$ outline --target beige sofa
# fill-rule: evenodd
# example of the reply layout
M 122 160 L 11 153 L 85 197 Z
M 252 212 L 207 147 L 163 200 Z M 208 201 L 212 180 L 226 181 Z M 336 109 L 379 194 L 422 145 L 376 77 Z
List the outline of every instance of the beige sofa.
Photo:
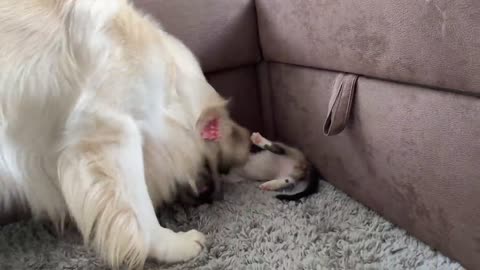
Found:
M 136 5 L 162 22 L 163 26 L 182 40 L 195 52 L 211 82 L 223 95 L 233 97 L 232 115 L 246 126 L 302 147 L 330 182 L 435 248 L 456 259 L 469 269 L 480 269 L 480 2 L 473 0 L 442 1 L 348 0 L 329 1 L 321 0 L 136 0 Z

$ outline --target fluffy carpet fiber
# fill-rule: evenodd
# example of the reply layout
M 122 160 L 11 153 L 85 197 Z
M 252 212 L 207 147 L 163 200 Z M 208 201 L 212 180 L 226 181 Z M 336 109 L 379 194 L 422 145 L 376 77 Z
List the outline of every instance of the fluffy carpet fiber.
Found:
M 273 198 L 272 194 L 259 191 L 254 183 L 243 183 L 227 186 L 225 201 L 193 208 L 176 207 L 163 211 L 160 217 L 162 224 L 175 230 L 186 230 L 194 228 L 207 234 L 209 241 L 209 249 L 196 259 L 187 263 L 174 265 L 159 265 L 149 261 L 146 265 L 146 269 L 174 269 L 178 270 L 199 269 L 286 269 L 290 270 L 307 269 L 462 269 L 460 265 L 441 255 L 415 239 L 325 182 L 322 182 L 319 193 L 299 203 L 282 203 Z M 67 232 L 63 238 L 58 238 L 50 234 L 43 226 L 28 222 L 10 225 L 0 228 L 0 269 L 108 269 L 94 254 L 82 245 L 79 236 L 74 232 Z

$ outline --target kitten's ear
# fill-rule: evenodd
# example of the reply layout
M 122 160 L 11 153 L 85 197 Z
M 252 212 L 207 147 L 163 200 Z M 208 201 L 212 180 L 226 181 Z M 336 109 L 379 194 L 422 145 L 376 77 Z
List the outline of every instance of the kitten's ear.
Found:
M 213 106 L 205 110 L 200 116 L 197 122 L 196 127 L 197 130 L 200 134 L 202 138 L 207 141 L 219 141 L 223 135 L 221 127 L 228 115 L 227 111 L 225 107 L 228 102 L 226 101 L 219 105 Z

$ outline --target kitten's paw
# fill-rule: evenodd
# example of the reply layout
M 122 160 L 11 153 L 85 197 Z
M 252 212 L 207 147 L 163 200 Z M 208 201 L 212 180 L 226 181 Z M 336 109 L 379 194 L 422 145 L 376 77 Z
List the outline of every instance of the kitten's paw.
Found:
M 258 145 L 262 144 L 262 143 L 264 139 L 263 137 L 260 133 L 256 132 L 254 134 L 253 132 L 250 138 L 253 144 Z
M 262 184 L 258 187 L 260 190 L 267 191 L 267 189 L 266 189 L 264 184 Z
M 288 178 L 284 179 L 277 179 L 271 180 L 260 185 L 259 187 L 261 190 L 268 191 L 276 191 L 287 187 L 293 184 L 292 180 Z
M 192 259 L 199 255 L 206 246 L 206 237 L 201 233 L 196 230 L 191 230 L 187 232 L 180 232 L 175 234 L 169 239 L 159 239 L 163 242 L 158 243 L 158 245 L 162 245 L 156 251 L 155 257 L 159 260 L 166 263 L 171 263 L 184 262 Z
M 274 190 L 271 184 L 267 183 L 264 183 L 260 185 L 259 188 L 264 191 L 272 191 Z

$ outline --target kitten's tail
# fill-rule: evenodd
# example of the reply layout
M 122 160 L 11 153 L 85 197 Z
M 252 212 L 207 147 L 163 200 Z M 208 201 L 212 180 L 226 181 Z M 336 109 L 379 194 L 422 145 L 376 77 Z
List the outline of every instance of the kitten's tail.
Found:
M 304 181 L 308 181 L 307 182 L 305 189 L 297 193 L 291 194 L 280 194 L 275 196 L 277 199 L 285 201 L 296 201 L 302 198 L 307 197 L 318 192 L 320 179 L 323 178 L 318 170 L 312 165 L 311 164 Z

